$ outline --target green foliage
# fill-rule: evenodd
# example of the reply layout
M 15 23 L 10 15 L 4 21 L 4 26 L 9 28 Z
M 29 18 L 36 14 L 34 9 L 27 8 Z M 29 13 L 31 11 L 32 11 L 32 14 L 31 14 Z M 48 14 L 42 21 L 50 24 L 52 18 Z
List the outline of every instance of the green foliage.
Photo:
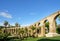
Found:
M 32 31 L 32 37 L 35 38 L 37 36 L 36 33 L 37 30 L 35 26 L 33 26 L 31 27 Z
M 57 33 L 60 34 L 60 28 L 57 28 Z
M 28 30 L 25 26 L 25 30 L 24 30 L 26 34 Z
M 60 23 L 57 27 L 57 29 L 56 29 L 58 34 L 60 34 Z
M 45 27 L 49 27 L 49 22 L 46 22 L 45 25 Z
M 15 25 L 16 27 L 20 27 L 20 26 L 16 21 Z
M 5 21 L 4 22 L 5 27 L 9 24 L 7 23 L 9 22 Z
M 21 27 L 18 31 L 18 32 L 19 37 L 18 35 L 19 39 L 24 39 L 24 29 L 22 28 Z
M 47 28 L 45 33 L 47 34 L 49 31 L 49 22 L 46 22 L 45 25 L 46 29 Z
M 0 33 L 0 41 L 8 41 L 7 36 L 8 38 L 8 34 L 4 33 Z
M 59 14 L 58 19 L 60 22 L 60 16 Z
M 24 32 L 24 29 L 22 28 L 21 27 L 20 31 L 23 35 Z
M 34 30 L 37 28 L 33 26 L 32 25 L 31 29 Z
M 49 22 L 46 22 L 45 24 L 45 28 L 46 26 L 49 31 Z

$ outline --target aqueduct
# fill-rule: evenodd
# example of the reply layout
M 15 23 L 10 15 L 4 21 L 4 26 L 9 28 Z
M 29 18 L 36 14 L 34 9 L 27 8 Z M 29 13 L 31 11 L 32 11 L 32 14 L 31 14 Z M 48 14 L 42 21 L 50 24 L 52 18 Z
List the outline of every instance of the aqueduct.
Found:
M 53 14 L 49 16 L 48 16 L 41 20 L 36 22 L 33 24 L 32 24 L 29 26 L 27 26 L 29 30 L 29 27 L 32 26 L 35 26 L 36 28 L 40 27 L 41 29 L 40 30 L 40 34 L 38 34 L 38 37 L 46 36 L 47 37 L 51 37 L 59 35 L 56 33 L 56 18 L 60 15 L 60 11 L 58 11 Z M 16 35 L 18 31 L 17 30 L 21 28 L 19 27 L 13 27 L 11 28 L 7 28 L 8 32 L 9 32 L 14 35 L 15 33 Z M 45 27 L 45 22 L 48 21 L 49 23 L 49 31 L 46 35 L 45 30 L 46 32 Z M 4 28 L 3 31 L 4 33 Z
M 41 36 L 45 36 L 45 24 L 46 20 L 48 20 L 49 24 L 49 32 L 50 33 L 46 34 L 47 37 L 52 37 L 57 35 L 56 30 L 56 21 L 55 21 L 58 16 L 60 15 L 60 11 L 58 11 L 53 14 L 49 16 L 48 16 L 41 20 L 31 25 L 32 27 L 32 25 L 38 27 L 42 26 L 41 27 Z

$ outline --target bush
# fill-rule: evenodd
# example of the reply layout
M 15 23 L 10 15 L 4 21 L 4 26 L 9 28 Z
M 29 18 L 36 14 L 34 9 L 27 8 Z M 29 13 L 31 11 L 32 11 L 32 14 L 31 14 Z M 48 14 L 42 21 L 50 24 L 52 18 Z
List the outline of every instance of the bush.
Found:
M 60 34 L 60 28 L 57 28 L 57 33 Z

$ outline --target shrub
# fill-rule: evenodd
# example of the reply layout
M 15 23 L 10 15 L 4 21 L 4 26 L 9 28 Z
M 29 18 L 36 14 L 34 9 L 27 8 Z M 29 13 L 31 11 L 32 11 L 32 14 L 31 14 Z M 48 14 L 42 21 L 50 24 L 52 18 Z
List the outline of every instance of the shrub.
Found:
M 60 34 L 60 28 L 57 28 L 57 33 Z

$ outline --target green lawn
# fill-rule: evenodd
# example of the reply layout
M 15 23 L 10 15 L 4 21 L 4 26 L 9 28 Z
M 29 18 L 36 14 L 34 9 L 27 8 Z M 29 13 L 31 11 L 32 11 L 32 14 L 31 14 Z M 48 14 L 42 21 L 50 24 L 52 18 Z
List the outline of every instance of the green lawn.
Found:
M 44 37 L 42 38 L 29 38 L 26 40 L 22 40 L 25 41 L 60 41 L 60 37 L 49 37 L 51 38 L 47 37 L 48 38 Z
M 33 38 L 29 37 L 29 38 L 23 40 L 15 39 L 10 41 L 60 41 L 60 37 L 45 37 L 37 38 Z

